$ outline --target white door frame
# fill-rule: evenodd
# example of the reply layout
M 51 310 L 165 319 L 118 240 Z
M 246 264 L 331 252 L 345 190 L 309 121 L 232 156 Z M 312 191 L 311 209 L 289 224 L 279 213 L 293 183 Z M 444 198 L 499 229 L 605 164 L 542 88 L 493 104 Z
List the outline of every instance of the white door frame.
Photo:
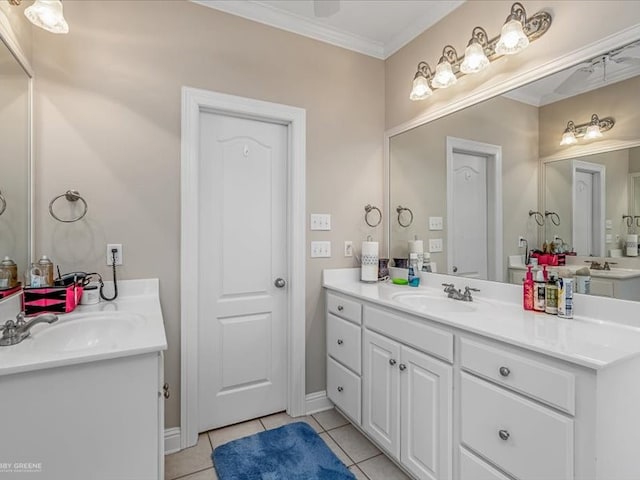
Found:
M 575 224 L 573 217 L 575 209 L 576 203 L 575 178 L 578 171 L 592 174 L 594 178 L 593 187 L 593 196 L 594 200 L 598 200 L 597 206 L 594 210 L 593 215 L 593 228 L 596 230 L 595 235 L 598 239 L 598 256 L 605 256 L 605 227 L 606 205 L 606 170 L 605 165 L 577 160 L 573 160 L 572 165 L 572 178 L 571 182 L 572 196 L 572 239 L 576 239 Z
M 487 219 L 488 247 L 494 246 L 488 249 L 488 280 L 503 282 L 503 216 L 502 193 L 502 159 L 501 146 L 493 145 L 455 137 L 446 136 L 447 184 L 446 190 L 447 204 L 447 226 L 448 230 L 447 239 L 447 273 L 452 275 L 453 255 L 453 239 L 450 233 L 453 216 L 453 153 L 462 153 L 485 156 L 487 160 L 487 201 L 489 206 Z
M 288 268 L 288 289 L 289 297 L 287 327 L 288 370 L 287 379 L 287 412 L 292 416 L 305 415 L 305 215 L 306 113 L 305 109 L 186 87 L 182 88 L 181 177 L 181 440 L 181 449 L 196 445 L 198 436 L 198 322 L 197 310 L 198 302 L 198 242 L 199 234 L 198 209 L 199 149 L 200 113 L 204 111 L 261 120 L 286 125 L 288 129 L 287 202 L 287 237 L 289 249 Z

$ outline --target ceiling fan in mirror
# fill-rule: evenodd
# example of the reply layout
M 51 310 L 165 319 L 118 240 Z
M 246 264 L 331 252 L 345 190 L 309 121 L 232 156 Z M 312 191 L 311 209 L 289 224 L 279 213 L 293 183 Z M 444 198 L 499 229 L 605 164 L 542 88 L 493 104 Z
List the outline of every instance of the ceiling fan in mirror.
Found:
M 585 85 L 589 85 L 596 84 L 601 86 L 611 81 L 617 81 L 640 74 L 640 40 L 633 43 L 619 48 L 593 58 L 578 68 L 572 73 L 561 83 L 556 88 L 554 92 L 560 94 L 565 94 L 583 90 Z

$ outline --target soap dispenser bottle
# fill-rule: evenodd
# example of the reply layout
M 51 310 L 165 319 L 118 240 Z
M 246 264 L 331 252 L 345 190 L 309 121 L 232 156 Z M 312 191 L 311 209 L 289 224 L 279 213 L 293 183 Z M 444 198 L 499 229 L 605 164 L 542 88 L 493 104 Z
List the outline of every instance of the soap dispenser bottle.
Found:
M 537 270 L 535 279 L 534 290 L 534 310 L 536 311 L 545 312 L 545 294 L 546 284 L 542 270 Z
M 417 253 L 412 252 L 409 256 L 408 280 L 409 286 L 418 287 L 420 282 L 420 276 L 418 268 L 418 257 Z
M 533 279 L 532 266 L 528 264 L 525 280 L 523 286 L 523 304 L 524 310 L 534 310 L 534 283 Z

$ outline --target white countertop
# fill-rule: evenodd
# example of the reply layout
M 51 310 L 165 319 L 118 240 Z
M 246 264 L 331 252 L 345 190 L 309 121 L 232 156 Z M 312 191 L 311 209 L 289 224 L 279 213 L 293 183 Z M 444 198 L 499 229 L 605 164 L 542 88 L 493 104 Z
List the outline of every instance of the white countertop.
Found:
M 165 350 L 167 346 L 163 318 L 159 298 L 159 279 L 146 279 L 144 280 L 131 280 L 118 282 L 119 295 L 116 300 L 109 302 L 102 301 L 95 305 L 80 305 L 70 314 L 58 314 L 59 320 L 52 324 L 41 324 L 33 326 L 30 336 L 17 345 L 0 347 L 0 376 L 43 369 L 136 355 Z M 68 334 L 68 338 L 72 341 L 73 331 L 72 322 L 99 317 L 108 321 L 119 322 L 122 315 L 127 315 L 129 324 L 133 327 L 124 335 L 118 335 L 117 341 L 97 342 L 88 349 L 57 350 L 50 345 L 45 348 L 39 347 L 38 334 L 62 326 Z M 112 291 L 107 284 L 108 295 Z
M 350 295 L 372 303 L 392 308 L 446 325 L 504 342 L 593 369 L 600 369 L 636 356 L 640 354 L 640 327 L 591 318 L 580 314 L 572 319 L 565 319 L 539 312 L 524 311 L 520 302 L 515 303 L 514 299 L 521 298 L 521 287 L 437 274 L 422 274 L 422 286 L 417 288 L 394 285 L 389 282 L 369 284 L 358 281 L 359 269 L 341 269 L 323 271 L 323 286 L 328 289 Z M 401 293 L 425 293 L 431 295 L 439 295 L 452 302 L 458 301 L 447 299 L 440 284 L 447 281 L 453 281 L 458 288 L 468 285 L 481 288 L 481 293 L 474 293 L 474 312 L 450 313 L 439 307 L 436 314 L 425 308 L 413 308 L 403 304 L 393 297 Z M 619 307 L 619 312 L 628 315 L 632 308 L 637 311 L 637 303 L 632 302 L 592 299 L 578 295 L 577 303 L 583 299 L 591 306 L 596 306 L 600 303 L 609 309 Z M 508 293 L 503 296 L 491 295 L 501 291 Z M 508 301 L 500 301 L 495 299 L 504 298 Z M 602 308 L 593 308 L 597 312 Z

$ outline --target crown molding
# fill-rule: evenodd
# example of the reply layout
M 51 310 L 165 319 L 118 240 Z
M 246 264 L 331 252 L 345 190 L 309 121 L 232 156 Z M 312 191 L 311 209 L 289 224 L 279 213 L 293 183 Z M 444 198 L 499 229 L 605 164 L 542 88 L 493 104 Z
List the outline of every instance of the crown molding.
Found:
M 194 3 L 221 11 L 284 30 L 337 46 L 382 60 L 386 59 L 384 44 L 359 36 L 350 34 L 330 28 L 298 15 L 286 13 L 263 4 L 236 0 L 190 0 Z

